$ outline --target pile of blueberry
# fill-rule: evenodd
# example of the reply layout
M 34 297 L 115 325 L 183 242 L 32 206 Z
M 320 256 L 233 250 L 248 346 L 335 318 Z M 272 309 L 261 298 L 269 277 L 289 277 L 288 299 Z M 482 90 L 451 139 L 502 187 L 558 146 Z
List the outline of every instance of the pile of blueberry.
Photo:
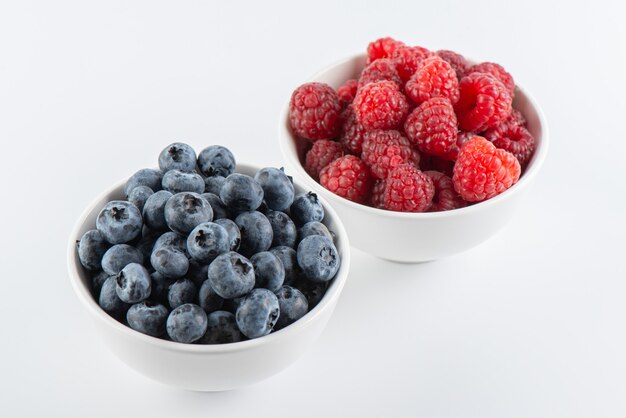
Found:
M 253 177 L 235 172 L 235 157 L 226 147 L 208 146 L 198 156 L 188 144 L 174 143 L 164 149 L 158 158 L 159 169 L 142 169 L 129 178 L 124 189 L 127 199 L 108 202 L 98 215 L 95 229 L 86 232 L 76 244 L 82 266 L 91 272 L 93 293 L 104 311 L 135 330 L 152 336 L 184 343 L 214 344 L 235 342 L 263 336 L 287 326 L 302 317 L 319 302 L 339 268 L 340 258 L 334 243 L 334 236 L 323 223 L 324 209 L 313 192 L 296 195 L 292 181 L 281 169 L 263 168 Z

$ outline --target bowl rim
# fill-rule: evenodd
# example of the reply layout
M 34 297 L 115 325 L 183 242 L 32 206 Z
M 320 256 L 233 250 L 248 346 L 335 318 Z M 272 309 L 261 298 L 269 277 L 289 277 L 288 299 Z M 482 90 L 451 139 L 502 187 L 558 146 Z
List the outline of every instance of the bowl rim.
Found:
M 83 211 L 74 225 L 68 241 L 67 254 L 67 263 L 71 284 L 78 298 L 94 318 L 130 338 L 134 338 L 165 350 L 202 354 L 212 354 L 237 352 L 253 349 L 259 345 L 270 344 L 283 339 L 287 339 L 307 328 L 326 310 L 332 308 L 343 289 L 349 274 L 350 261 L 350 247 L 348 235 L 341 220 L 333 208 L 323 197 L 319 197 L 325 210 L 325 217 L 330 215 L 335 233 L 340 238 L 338 248 L 341 255 L 341 262 L 340 267 L 323 297 L 314 308 L 297 321 L 282 329 L 262 337 L 226 344 L 189 344 L 166 340 L 144 334 L 131 328 L 116 320 L 105 312 L 99 305 L 89 289 L 82 281 L 79 269 L 81 268 L 76 245 L 81 236 L 80 232 L 89 214 L 96 210 L 102 200 L 106 200 L 110 194 L 122 190 L 127 178 L 117 182 L 94 198 Z M 244 163 L 237 163 L 236 173 L 242 169 L 256 171 L 263 167 Z M 307 186 L 294 179 L 294 184 L 299 187 L 308 190 Z
M 300 176 L 305 183 L 315 184 L 326 199 L 332 201 L 337 200 L 340 204 L 375 215 L 394 218 L 407 219 L 443 219 L 462 215 L 485 209 L 489 206 L 494 205 L 526 187 L 539 172 L 545 161 L 549 146 L 549 129 L 544 112 L 532 94 L 519 83 L 516 78 L 516 89 L 526 98 L 537 114 L 541 131 L 541 138 L 535 150 L 531 161 L 517 183 L 502 193 L 487 200 L 464 207 L 446 211 L 428 212 L 400 212 L 381 209 L 354 202 L 333 193 L 326 189 L 306 172 L 298 156 L 292 152 L 293 144 L 289 143 L 295 138 L 290 129 L 288 121 L 289 100 L 284 104 L 279 124 L 279 143 L 283 156 Z M 316 82 L 321 75 L 339 66 L 365 59 L 366 54 L 358 53 L 341 59 L 324 67 L 308 78 L 305 82 Z M 467 59 L 471 62 L 478 61 Z

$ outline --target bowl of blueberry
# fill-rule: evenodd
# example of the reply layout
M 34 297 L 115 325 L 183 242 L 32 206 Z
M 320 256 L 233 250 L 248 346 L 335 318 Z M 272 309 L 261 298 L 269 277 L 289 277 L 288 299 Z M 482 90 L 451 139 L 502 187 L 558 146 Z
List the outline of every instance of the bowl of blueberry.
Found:
M 542 167 L 548 148 L 548 129 L 546 120 L 538 104 L 501 65 L 491 62 L 473 62 L 450 50 L 433 51 L 386 37 L 370 43 L 365 54 L 356 55 L 329 66 L 295 89 L 285 108 L 279 127 L 279 139 L 282 152 L 292 172 L 309 187 L 332 204 L 344 222 L 353 246 L 377 257 L 398 262 L 423 262 L 445 257 L 470 249 L 492 236 L 514 217 L 521 201 Z
M 185 143 L 172 143 L 158 157 L 158 169 L 142 169 L 103 193 L 88 206 L 76 224 L 69 241 L 68 268 L 75 293 L 94 320 L 97 329 L 113 353 L 129 366 L 149 378 L 172 386 L 199 391 L 229 390 L 261 381 L 288 367 L 317 339 L 330 319 L 348 275 L 350 252 L 346 232 L 336 213 L 323 199 L 293 180 L 281 169 L 237 164 L 232 153 L 223 146 L 211 145 L 198 153 Z

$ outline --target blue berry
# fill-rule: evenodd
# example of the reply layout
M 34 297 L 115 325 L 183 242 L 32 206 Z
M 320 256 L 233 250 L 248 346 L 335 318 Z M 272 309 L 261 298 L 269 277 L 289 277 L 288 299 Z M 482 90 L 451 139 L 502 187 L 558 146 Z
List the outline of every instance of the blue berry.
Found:
M 165 246 L 157 247 L 155 244 L 155 248 L 151 254 L 150 261 L 153 268 L 167 278 L 178 278 L 182 277 L 187 273 L 189 266 L 189 261 L 184 251 L 177 247 L 173 246 Z
M 205 178 L 205 193 L 212 193 L 218 196 L 220 195 L 221 190 L 226 178 L 223 176 L 213 176 Z
M 245 295 L 253 289 L 255 281 L 254 269 L 249 260 L 240 254 L 232 251 L 219 256 L 209 265 L 208 274 L 208 278 L 213 289 L 219 296 L 226 299 L 239 297 Z
M 162 184 L 163 189 L 172 193 L 191 192 L 197 193 L 199 194 L 204 192 L 204 181 L 201 176 L 196 173 L 186 172 L 178 170 L 171 170 L 166 172 L 163 177 Z
M 129 309 L 126 316 L 128 324 L 131 328 L 139 332 L 156 337 L 162 336 L 165 332 L 165 328 L 166 322 L 169 312 L 167 308 L 161 304 L 145 301 L 132 305 Z
M 141 264 L 143 261 L 143 256 L 140 250 L 127 244 L 118 244 L 113 246 L 108 250 L 105 253 L 102 258 L 102 268 L 108 275 L 116 275 L 126 266 L 131 263 L 137 263 Z
M 228 207 L 237 212 L 248 211 L 254 211 L 260 206 L 263 200 L 263 190 L 257 181 L 249 176 L 237 173 L 233 173 L 227 177 L 220 192 L 220 197 L 223 203 Z
M 141 169 L 131 176 L 128 180 L 125 185 L 124 194 L 128 197 L 133 189 L 139 186 L 145 186 L 156 192 L 157 191 L 161 190 L 162 186 L 161 184 L 162 182 L 163 172 L 159 170 L 149 169 Z
M 312 235 L 303 239 L 298 246 L 297 253 L 298 263 L 303 272 L 308 279 L 317 282 L 326 282 L 332 279 L 338 271 L 340 264 L 340 259 L 337 250 L 331 240 L 323 236 L 317 235 Z
M 189 268 L 187 273 L 185 277 L 193 281 L 195 285 L 199 288 L 208 277 L 208 267 L 209 267 L 208 263 L 200 263 L 190 258 L 189 263 Z
M 289 208 L 294 201 L 295 191 L 294 187 L 291 181 L 282 169 L 272 168 L 264 168 L 256 172 L 255 179 L 261 186 L 264 192 L 264 198 L 267 205 L 271 210 L 281 211 Z
M 119 320 L 123 319 L 124 316 L 130 305 L 122 301 L 118 296 L 116 290 L 116 276 L 111 276 L 103 283 L 98 300 L 100 307 L 110 315 Z
M 208 314 L 208 324 L 206 334 L 197 342 L 203 344 L 225 344 L 238 342 L 243 340 L 244 337 L 239 330 L 236 322 L 235 315 L 230 312 L 224 311 L 216 311 Z
M 222 146 L 217 145 L 213 145 L 202 150 L 198 156 L 198 165 L 202 174 L 208 177 L 219 176 L 226 177 L 233 173 L 236 166 L 236 162 L 234 157 L 230 150 Z
M 137 186 L 129 193 L 128 197 L 128 201 L 137 207 L 141 211 L 142 211 L 146 201 L 154 192 L 152 189 L 146 186 Z
M 223 218 L 215 220 L 215 223 L 225 228 L 229 235 L 229 243 L 231 251 L 237 251 L 239 248 L 241 240 L 241 234 L 239 229 L 235 222 L 229 219 Z
M 219 255 L 229 251 L 230 244 L 229 235 L 225 228 L 213 222 L 207 222 L 198 225 L 192 230 L 187 239 L 187 248 L 190 255 L 194 260 L 201 262 L 208 263 L 214 259 Z
M 159 236 L 156 240 L 153 246 L 153 251 L 159 248 L 164 247 L 175 247 L 182 251 L 186 251 L 186 238 L 172 231 L 168 231 Z
M 119 244 L 131 241 L 140 236 L 143 223 L 141 212 L 132 203 L 125 201 L 110 201 L 100 212 L 96 220 L 96 227 L 102 234 L 107 241 L 112 244 Z
M 219 309 L 223 306 L 224 299 L 215 292 L 211 286 L 208 277 L 202 284 L 199 291 L 199 304 L 208 314 Z
M 173 143 L 161 151 L 158 160 L 159 166 L 162 171 L 166 172 L 174 169 L 186 172 L 192 172 L 196 166 L 196 154 L 192 147 L 183 143 Z
M 97 296 L 99 295 L 103 284 L 109 277 L 115 277 L 103 271 L 100 271 L 92 277 L 92 286 L 93 294 Z
M 272 246 L 283 246 L 294 247 L 296 243 L 297 233 L 297 229 L 294 223 L 288 215 L 283 212 L 277 211 L 269 211 L 266 216 L 273 230 L 273 237 Z
M 208 201 L 212 208 L 213 212 L 213 220 L 224 218 L 230 218 L 230 212 L 224 203 L 223 203 L 218 195 L 211 193 L 203 193 L 201 196 Z
M 290 285 L 296 280 L 297 280 L 301 272 L 297 259 L 297 253 L 293 248 L 285 246 L 279 246 L 271 249 L 270 248 L 270 252 L 276 256 L 280 260 L 283 265 L 285 271 L 285 275 L 284 284 Z
M 88 230 L 77 243 L 79 259 L 84 268 L 91 270 L 100 270 L 102 258 L 105 252 L 109 249 L 110 245 L 101 232 L 97 230 Z
M 151 254 L 155 243 L 156 243 L 158 237 L 157 233 L 149 232 L 147 234 L 143 235 L 141 239 L 137 242 L 136 247 L 142 254 L 144 260 L 148 260 Z M 146 229 L 144 226 L 144 230 Z
M 266 216 L 259 212 L 256 211 L 252 212 L 244 212 L 238 215 L 235 222 L 239 229 L 241 234 L 241 240 L 239 252 L 245 256 L 249 257 L 258 252 L 267 251 L 271 246 L 273 239 L 273 231 L 271 225 Z
M 168 298 L 169 286 L 173 283 L 175 279 L 171 279 L 166 277 L 160 273 L 156 271 L 150 274 L 151 280 L 151 289 L 150 300 L 157 301 L 164 304 L 168 303 Z
M 167 333 L 173 341 L 185 343 L 190 343 L 199 340 L 205 334 L 207 327 L 207 316 L 203 309 L 199 306 L 194 304 L 188 303 L 175 308 L 168 316 L 166 324 Z
M 290 214 L 292 219 L 298 226 L 306 224 L 307 222 L 316 221 L 322 221 L 324 217 L 324 210 L 316 194 L 312 192 L 297 195 L 290 209 Z
M 145 300 L 150 296 L 151 290 L 151 278 L 149 273 L 143 265 L 136 263 L 130 263 L 124 267 L 116 277 L 116 282 L 117 286 L 116 291 L 120 299 L 127 303 L 133 304 Z
M 241 303 L 236 312 L 236 321 L 239 329 L 247 338 L 257 338 L 269 334 L 273 329 L 280 315 L 280 310 L 278 300 L 274 293 L 266 289 L 254 289 L 244 299 Z
M 168 302 L 171 308 L 173 309 L 186 303 L 194 303 L 197 301 L 198 291 L 196 286 L 191 280 L 187 279 L 180 279 L 170 284 L 168 292 Z
M 326 291 L 327 286 L 327 282 L 314 282 L 309 280 L 304 277 L 301 277 L 293 283 L 293 287 L 298 289 L 307 298 L 309 310 L 313 309 L 322 299 Z
M 150 229 L 159 231 L 167 229 L 164 213 L 166 202 L 174 195 L 168 191 L 160 190 L 149 196 L 144 205 L 142 213 L 143 213 L 143 219 L 145 223 Z
M 199 224 L 212 221 L 213 212 L 210 204 L 197 193 L 186 192 L 182 192 L 176 194 L 170 198 L 166 204 L 164 213 L 166 222 L 169 228 L 173 231 L 183 235 L 187 235 Z
M 282 263 L 273 253 L 266 251 L 257 253 L 249 259 L 253 266 L 255 275 L 255 288 L 265 288 L 273 292 L 275 292 L 279 290 L 283 284 L 285 276 L 285 270 Z
M 316 221 L 312 221 L 305 224 L 300 228 L 297 233 L 297 243 L 299 244 L 302 240 L 308 236 L 315 235 L 324 236 L 333 242 L 333 237 L 325 225 L 320 222 Z
M 280 316 L 276 324 L 276 330 L 281 329 L 293 323 L 305 315 L 308 311 L 308 301 L 304 294 L 297 289 L 289 286 L 282 286 L 276 293 L 280 309 Z

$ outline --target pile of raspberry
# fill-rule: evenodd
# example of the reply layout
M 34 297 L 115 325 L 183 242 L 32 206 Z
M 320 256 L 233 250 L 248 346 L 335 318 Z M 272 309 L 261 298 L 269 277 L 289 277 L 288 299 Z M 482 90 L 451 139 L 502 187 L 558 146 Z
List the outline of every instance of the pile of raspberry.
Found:
M 296 89 L 291 98 L 288 117 L 293 134 L 311 143 L 303 161 L 306 171 L 328 190 L 349 200 L 383 209 L 406 212 L 421 212 L 451 210 L 489 199 L 503 192 L 517 182 L 535 149 L 535 140 L 527 128 L 524 116 L 512 106 L 516 86 L 511 75 L 499 64 L 488 62 L 472 65 L 460 54 L 447 50 L 431 51 L 420 46 L 408 46 L 387 36 L 370 43 L 367 48 L 367 62 L 358 79 L 350 79 L 336 90 L 325 83 L 306 83 Z

